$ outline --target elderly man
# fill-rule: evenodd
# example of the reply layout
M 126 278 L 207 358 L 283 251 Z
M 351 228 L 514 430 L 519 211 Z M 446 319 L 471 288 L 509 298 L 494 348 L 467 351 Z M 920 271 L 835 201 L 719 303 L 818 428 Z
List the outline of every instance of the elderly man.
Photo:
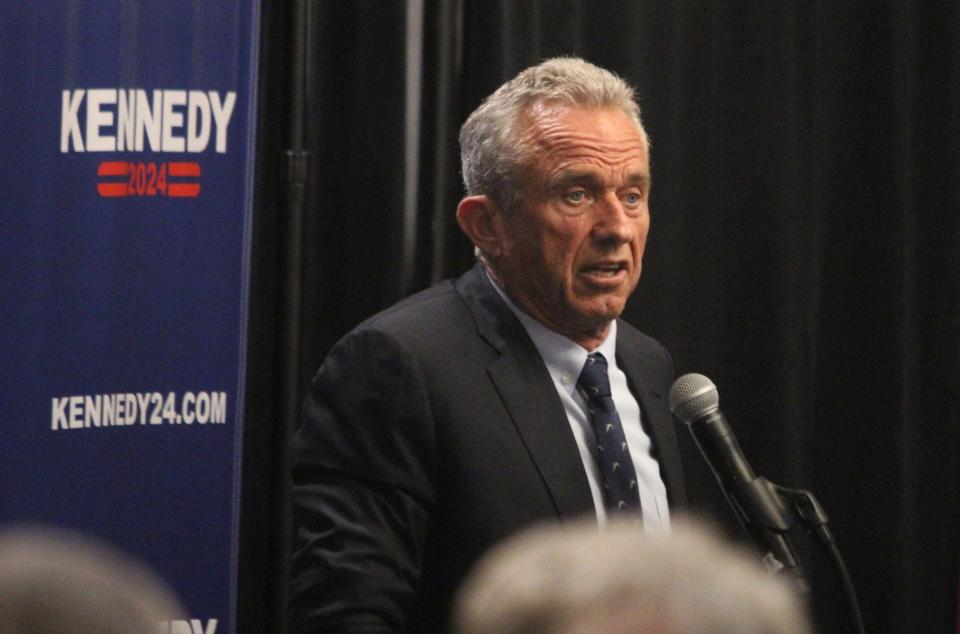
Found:
M 473 562 L 491 545 L 531 523 L 593 515 L 600 524 L 615 514 L 653 531 L 669 529 L 671 507 L 684 504 L 682 473 L 667 397 L 674 370 L 664 347 L 618 319 L 639 278 L 649 223 L 650 176 L 647 138 L 631 88 L 617 76 L 578 59 L 553 59 L 526 70 L 499 88 L 471 115 L 460 131 L 463 171 L 467 194 L 456 210 L 459 225 L 477 248 L 479 263 L 464 276 L 415 295 L 363 323 L 334 347 L 313 381 L 291 454 L 298 541 L 292 564 L 290 620 L 293 631 L 355 632 L 444 631 L 452 593 Z

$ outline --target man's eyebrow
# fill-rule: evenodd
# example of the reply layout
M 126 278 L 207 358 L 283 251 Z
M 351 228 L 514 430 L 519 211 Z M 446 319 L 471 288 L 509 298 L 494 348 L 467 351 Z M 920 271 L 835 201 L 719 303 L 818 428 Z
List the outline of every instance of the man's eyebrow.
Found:
M 633 172 L 627 175 L 625 182 L 626 185 L 643 186 L 648 186 L 651 182 L 651 176 L 649 172 L 644 171 L 642 172 Z
M 574 184 L 597 184 L 601 182 L 601 178 L 595 171 L 572 169 L 560 171 L 550 182 L 549 187 L 553 190 L 562 189 Z M 645 171 L 636 171 L 628 174 L 624 182 L 624 186 L 632 186 L 649 187 L 651 180 L 650 173 Z
M 597 183 L 601 180 L 598 174 L 594 171 L 570 169 L 572 170 L 564 170 L 558 173 L 550 182 L 550 187 L 553 189 L 563 188 L 573 184 L 588 183 L 592 184 Z

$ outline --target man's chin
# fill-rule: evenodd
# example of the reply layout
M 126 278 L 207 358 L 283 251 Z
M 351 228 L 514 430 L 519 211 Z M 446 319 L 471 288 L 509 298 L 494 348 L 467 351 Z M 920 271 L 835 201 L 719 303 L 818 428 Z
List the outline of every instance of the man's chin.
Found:
M 604 327 L 621 315 L 626 303 L 625 299 L 618 296 L 600 298 L 582 305 L 578 311 L 583 325 L 587 327 Z

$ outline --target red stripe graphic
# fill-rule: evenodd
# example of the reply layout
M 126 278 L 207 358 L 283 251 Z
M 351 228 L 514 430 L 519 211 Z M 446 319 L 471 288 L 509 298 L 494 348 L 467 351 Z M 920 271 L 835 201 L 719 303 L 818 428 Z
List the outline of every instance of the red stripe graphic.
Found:
M 122 182 L 120 183 L 98 183 L 97 188 L 98 192 L 101 197 L 122 197 L 127 195 L 127 184 Z
M 168 176 L 173 177 L 199 177 L 201 174 L 201 169 L 199 163 L 193 162 L 171 162 L 167 164 L 168 168 Z M 171 197 L 198 197 L 200 190 L 200 183 L 168 183 L 167 190 L 167 195 Z
M 107 161 L 99 163 L 97 172 L 98 176 L 110 177 L 123 176 L 127 176 L 129 172 L 129 163 L 116 161 Z M 115 182 L 97 183 L 97 191 L 101 197 L 125 197 L 128 193 L 128 186 L 126 182 Z
M 98 167 L 98 171 L 97 172 L 98 176 L 124 176 L 128 174 L 128 168 L 129 164 L 126 162 L 101 162 Z
M 167 195 L 171 197 L 198 197 L 200 190 L 200 183 L 189 183 L 187 184 L 169 184 L 168 187 Z
M 97 191 L 101 197 L 152 196 L 185 197 L 198 197 L 201 187 L 200 182 L 167 182 L 168 177 L 200 178 L 201 172 L 200 164 L 196 162 L 145 163 L 139 162 L 104 161 L 98 165 L 97 173 L 99 177 L 110 178 L 125 177 L 121 182 L 116 180 L 97 183 Z
M 199 177 L 201 174 L 199 163 L 193 162 L 170 162 L 168 165 L 168 172 L 169 176 Z

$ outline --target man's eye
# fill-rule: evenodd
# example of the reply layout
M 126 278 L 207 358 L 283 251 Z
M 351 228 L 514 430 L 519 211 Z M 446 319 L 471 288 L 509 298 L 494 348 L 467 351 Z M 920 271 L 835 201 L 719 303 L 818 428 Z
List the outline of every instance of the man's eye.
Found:
M 570 203 L 577 204 L 583 202 L 586 198 L 586 192 L 582 190 L 577 190 L 569 192 L 565 195 L 566 201 Z
M 635 206 L 640 204 L 643 197 L 641 193 L 636 192 L 632 192 L 626 194 L 623 198 L 624 204 L 628 206 Z

